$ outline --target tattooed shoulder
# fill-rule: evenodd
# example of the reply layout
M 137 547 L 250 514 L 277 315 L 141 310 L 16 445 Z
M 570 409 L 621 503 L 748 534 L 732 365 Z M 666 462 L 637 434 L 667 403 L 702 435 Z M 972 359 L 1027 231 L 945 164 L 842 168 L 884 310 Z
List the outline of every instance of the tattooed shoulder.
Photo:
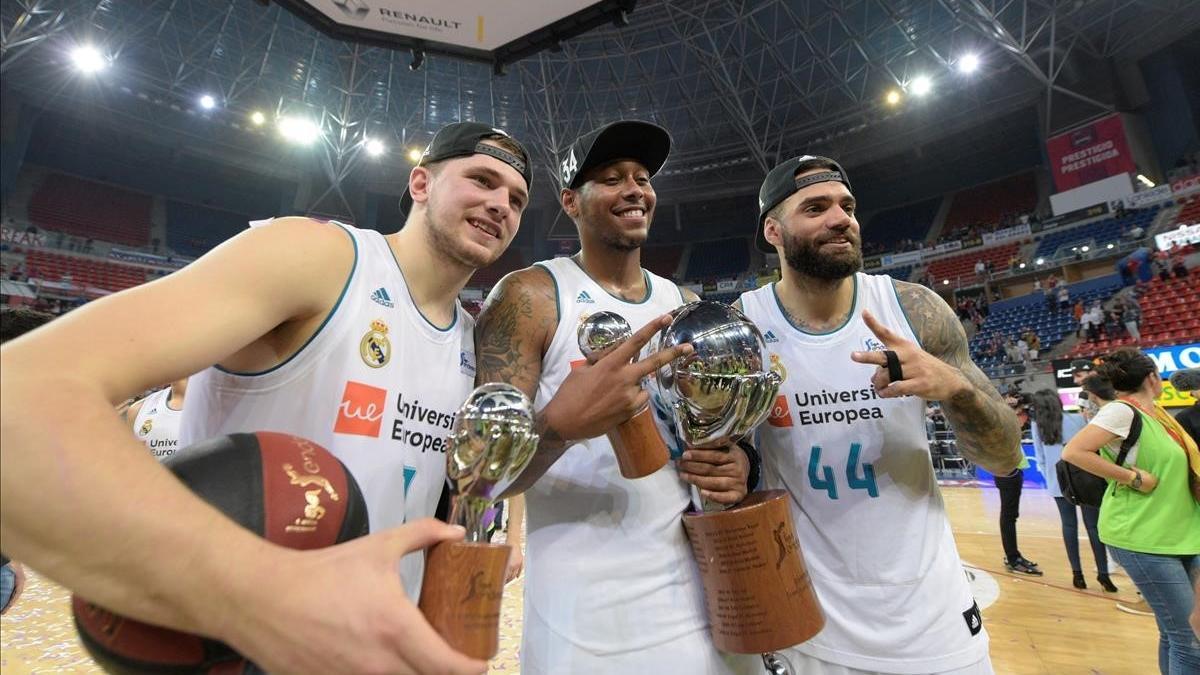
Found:
M 533 266 L 507 275 L 492 289 L 476 322 L 475 335 L 477 366 L 477 382 L 508 382 L 532 395 L 540 373 L 540 362 L 544 350 L 552 338 L 558 315 L 556 287 L 548 271 L 543 268 Z
M 923 285 L 893 280 L 900 305 L 908 318 L 922 348 L 927 352 L 944 360 L 957 361 L 966 355 L 967 340 L 965 332 L 952 308 L 936 293 Z

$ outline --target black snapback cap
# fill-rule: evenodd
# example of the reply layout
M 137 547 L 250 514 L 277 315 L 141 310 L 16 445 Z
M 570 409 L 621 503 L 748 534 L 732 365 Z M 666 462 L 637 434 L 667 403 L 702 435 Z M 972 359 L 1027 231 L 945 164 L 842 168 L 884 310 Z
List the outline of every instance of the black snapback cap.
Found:
M 452 158 L 483 154 L 493 157 L 509 165 L 522 175 L 528 188 L 532 185 L 532 167 L 528 152 L 521 143 L 503 130 L 479 122 L 457 122 L 440 128 L 416 164 L 420 166 Z M 521 155 L 515 155 L 502 148 L 483 142 L 498 136 L 505 137 L 521 148 Z M 407 187 L 400 201 L 400 209 L 403 214 L 407 214 L 413 202 Z
M 847 189 L 851 189 L 847 174 L 840 164 L 833 160 L 825 157 L 809 155 L 804 155 L 789 159 L 779 164 L 768 173 L 760 189 L 759 198 L 759 206 L 760 212 L 757 225 L 756 245 L 759 250 L 766 253 L 774 253 L 775 249 L 765 239 L 763 225 L 767 213 L 800 189 L 816 183 L 834 181 L 843 183 Z M 828 171 L 798 178 L 797 174 L 816 168 L 828 168 Z
M 589 169 L 623 159 L 630 159 L 640 162 L 652 177 L 660 170 L 669 155 L 672 142 L 671 136 L 664 128 L 650 122 L 627 120 L 609 123 L 579 137 L 569 146 L 560 163 L 559 177 L 562 188 L 576 189 L 583 181 L 583 176 Z

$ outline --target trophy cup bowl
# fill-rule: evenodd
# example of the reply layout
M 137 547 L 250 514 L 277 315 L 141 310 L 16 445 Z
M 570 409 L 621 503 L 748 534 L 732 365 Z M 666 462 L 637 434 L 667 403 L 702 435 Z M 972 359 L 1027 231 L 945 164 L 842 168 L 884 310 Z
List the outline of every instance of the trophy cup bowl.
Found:
M 630 418 L 607 433 L 622 476 L 628 479 L 635 479 L 653 474 L 665 466 L 670 457 L 668 449 L 656 426 L 653 411 L 648 404 Z M 602 311 L 582 317 L 577 330 L 577 337 L 579 348 L 589 363 L 594 363 L 607 352 L 629 339 L 633 333 L 627 321 L 618 314 L 608 311 Z
M 814 592 L 795 532 L 786 492 L 781 489 L 751 492 L 740 504 L 722 511 L 685 513 L 684 524 L 701 574 L 712 635 L 717 648 L 734 653 L 764 653 L 806 642 L 824 626 L 824 616 Z M 766 419 L 784 378 L 767 366 L 770 362 L 762 334 L 754 323 L 734 307 L 704 300 L 687 305 L 676 311 L 673 322 L 658 335 L 651 350 L 690 342 L 694 351 L 660 368 L 653 379 L 654 397 L 670 410 L 676 434 L 688 448 L 724 448 L 741 440 Z
M 447 454 L 447 479 L 450 487 L 452 504 L 449 523 L 463 525 L 467 531 L 464 541 L 439 543 L 430 549 L 427 556 L 419 607 L 429 622 L 452 647 L 471 657 L 489 660 L 498 650 L 498 626 L 506 565 L 511 546 L 486 542 L 484 513 L 517 479 L 533 457 L 539 438 L 534 429 L 532 404 L 522 391 L 508 384 L 488 383 L 475 389 L 457 412 L 449 440 Z

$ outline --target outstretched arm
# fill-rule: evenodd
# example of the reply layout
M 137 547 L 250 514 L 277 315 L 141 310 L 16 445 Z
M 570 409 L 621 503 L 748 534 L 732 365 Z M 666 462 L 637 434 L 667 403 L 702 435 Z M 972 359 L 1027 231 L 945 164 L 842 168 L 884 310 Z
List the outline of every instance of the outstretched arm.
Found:
M 965 333 L 953 310 L 933 291 L 917 284 L 895 281 L 899 301 L 917 335 L 920 345 L 915 345 L 882 325 L 866 311 L 863 318 L 889 350 L 895 351 L 900 360 L 903 373 L 902 381 L 891 382 L 884 367 L 872 378 L 876 388 L 884 398 L 915 394 L 926 400 L 938 400 L 955 434 L 960 449 L 967 458 L 995 474 L 1005 475 L 1016 468 L 1020 461 L 1020 429 L 1015 416 L 985 375 L 970 359 Z M 879 352 L 856 352 L 853 360 L 884 366 L 883 354 Z

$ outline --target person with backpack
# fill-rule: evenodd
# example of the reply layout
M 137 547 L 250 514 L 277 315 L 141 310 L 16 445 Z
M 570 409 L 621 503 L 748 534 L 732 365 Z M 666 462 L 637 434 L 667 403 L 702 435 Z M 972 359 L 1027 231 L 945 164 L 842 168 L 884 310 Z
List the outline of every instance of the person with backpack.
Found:
M 1126 348 L 1111 353 L 1096 369 L 1097 375 L 1110 381 L 1120 397 L 1102 408 L 1083 429 L 1069 441 L 1063 451 L 1064 460 L 1109 481 L 1100 507 L 1099 534 L 1149 604 L 1159 628 L 1159 670 L 1165 675 L 1200 672 L 1200 642 L 1188 622 L 1195 603 L 1192 586 L 1200 580 L 1200 450 L 1176 421 L 1155 402 L 1162 391 L 1162 380 L 1154 361 L 1136 349 Z M 1142 426 L 1136 442 L 1120 450 L 1138 419 Z M 1121 463 L 1113 461 L 1119 452 L 1123 455 Z
M 1054 469 L 1060 459 L 1064 444 L 1087 424 L 1082 416 L 1076 413 L 1064 413 L 1061 399 L 1053 389 L 1044 389 L 1032 394 L 1030 409 L 1032 414 L 1031 431 L 1035 453 L 1046 479 L 1047 492 L 1053 497 L 1059 512 L 1064 543 L 1072 572 L 1074 588 L 1087 589 L 1080 558 L 1078 530 L 1077 506 L 1063 495 Z M 1109 577 L 1107 553 L 1097 531 L 1099 512 L 1098 506 L 1079 504 L 1097 568 L 1097 580 L 1106 592 L 1114 593 L 1118 590 Z

